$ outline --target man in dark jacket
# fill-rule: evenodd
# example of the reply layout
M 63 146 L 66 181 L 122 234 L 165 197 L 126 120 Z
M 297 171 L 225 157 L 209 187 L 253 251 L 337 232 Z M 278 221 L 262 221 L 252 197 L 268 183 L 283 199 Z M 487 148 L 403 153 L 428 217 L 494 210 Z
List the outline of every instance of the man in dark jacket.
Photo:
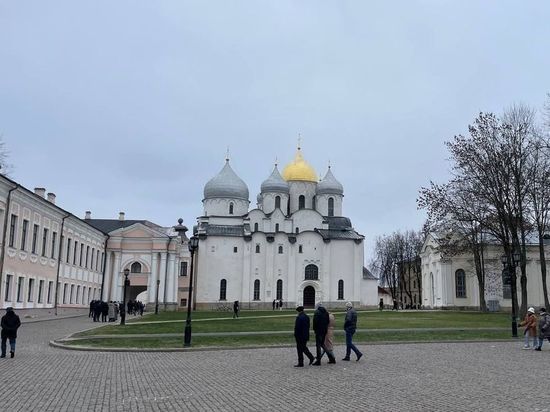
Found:
M 336 363 L 335 359 L 325 347 L 325 340 L 328 328 L 329 320 L 329 315 L 327 311 L 321 302 L 316 304 L 316 309 L 314 313 L 313 322 L 313 328 L 315 333 L 316 341 L 316 362 L 312 364 L 316 366 L 322 365 L 321 364 L 322 353 L 326 353 L 329 358 L 329 363 Z
M 12 359 L 15 354 L 15 348 L 17 335 L 17 331 L 21 324 L 19 317 L 14 312 L 12 307 L 8 307 L 6 310 L 6 314 L 2 317 L 0 322 L 1 330 L 1 353 L 0 358 L 6 358 L 6 342 L 9 338 L 10 346 L 10 354 Z
M 309 350 L 307 346 L 307 343 L 309 339 L 310 319 L 304 311 L 304 307 L 299 305 L 296 309 L 298 312 L 295 323 L 294 333 L 294 337 L 295 337 L 298 356 L 298 364 L 294 365 L 296 367 L 304 367 L 304 354 L 308 357 L 310 366 L 314 361 L 314 357 Z
M 358 362 L 363 355 L 355 346 L 352 342 L 352 337 L 356 330 L 357 318 L 357 314 L 351 302 L 347 302 L 346 307 L 347 311 L 344 323 L 344 329 L 346 337 L 346 356 L 341 360 L 345 361 L 349 361 L 350 359 L 351 350 L 353 350 L 358 359 L 356 359 Z
M 543 343 L 545 338 L 550 342 L 550 315 L 547 313 L 545 308 L 539 308 L 539 316 L 538 329 L 539 333 L 538 340 L 538 346 L 534 349 L 541 352 Z

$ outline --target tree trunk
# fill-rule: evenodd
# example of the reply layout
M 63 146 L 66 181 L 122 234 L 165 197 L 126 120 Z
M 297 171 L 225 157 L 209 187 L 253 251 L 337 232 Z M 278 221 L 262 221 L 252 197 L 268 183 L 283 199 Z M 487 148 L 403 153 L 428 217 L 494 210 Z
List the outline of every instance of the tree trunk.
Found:
M 544 243 L 543 234 L 539 232 L 539 252 L 540 258 L 542 283 L 545 308 L 550 308 L 548 296 L 547 284 L 546 277 L 546 263 L 545 256 Z
M 483 312 L 487 312 L 487 307 L 485 299 L 485 284 L 484 275 L 481 263 L 481 258 L 479 249 L 475 245 L 474 250 L 474 256 L 476 276 L 478 281 L 479 305 L 479 310 Z

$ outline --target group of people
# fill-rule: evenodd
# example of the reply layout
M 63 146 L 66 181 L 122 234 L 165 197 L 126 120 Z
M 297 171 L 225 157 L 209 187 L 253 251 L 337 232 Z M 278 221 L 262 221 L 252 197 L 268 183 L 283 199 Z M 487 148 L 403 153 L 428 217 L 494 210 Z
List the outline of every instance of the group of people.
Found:
M 535 313 L 535 309 L 530 306 L 524 319 L 519 325 L 525 327 L 524 336 L 524 345 L 523 349 L 531 349 L 530 342 L 532 339 L 532 349 L 540 352 L 545 338 L 550 342 L 550 315 L 547 313 L 545 308 L 540 308 L 538 318 Z
M 281 299 L 274 299 L 272 303 L 272 306 L 273 310 L 282 310 L 283 306 L 283 300 Z
M 333 313 L 328 312 L 321 302 L 316 304 L 313 319 L 313 329 L 315 334 L 316 350 L 315 358 L 307 347 L 310 331 L 310 320 L 308 315 L 304 311 L 304 307 L 299 305 L 296 309 L 298 312 L 295 323 L 294 335 L 296 343 L 298 358 L 298 362 L 295 367 L 304 367 L 304 354 L 309 360 L 309 365 L 320 366 L 322 357 L 326 354 L 328 359 L 328 364 L 336 364 L 336 359 L 333 351 L 335 318 Z M 346 353 L 342 361 L 350 361 L 351 352 L 353 351 L 358 362 L 363 355 L 353 343 L 352 340 L 357 328 L 357 314 L 351 302 L 346 302 L 346 315 L 344 323 L 344 329 L 346 337 Z
M 115 302 L 113 301 L 107 302 L 99 300 L 93 300 L 90 302 L 89 313 L 89 317 L 92 317 L 94 322 L 113 322 L 117 321 L 119 315 L 125 314 L 125 308 L 123 302 Z M 127 303 L 127 313 L 130 314 L 143 316 L 145 306 L 142 302 L 129 300 Z

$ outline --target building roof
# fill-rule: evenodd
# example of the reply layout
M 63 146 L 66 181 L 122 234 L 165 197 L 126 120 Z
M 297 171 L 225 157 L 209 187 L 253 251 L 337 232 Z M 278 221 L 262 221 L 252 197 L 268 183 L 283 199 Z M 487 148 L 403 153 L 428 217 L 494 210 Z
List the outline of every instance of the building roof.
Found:
M 283 170 L 282 177 L 287 181 L 307 181 L 317 183 L 318 179 L 315 171 L 309 163 L 305 161 L 301 152 L 301 148 L 298 146 L 294 160 L 286 166 Z
M 225 236 L 240 237 L 244 236 L 244 225 L 215 225 L 207 224 L 209 225 L 204 225 L 206 230 L 206 235 L 213 236 Z
M 289 187 L 288 183 L 284 180 L 278 170 L 277 166 L 276 164 L 271 174 L 261 185 L 261 193 L 282 193 L 289 194 Z
M 110 233 L 119 229 L 131 226 L 137 223 L 140 223 L 153 229 L 164 231 L 165 229 L 149 221 L 145 220 L 131 220 L 109 219 L 84 219 L 83 221 L 94 227 L 99 230 L 105 233 Z
M 320 229 L 315 229 L 315 231 L 321 235 L 325 240 L 355 240 L 359 241 L 365 238 L 354 230 L 342 230 Z
M 346 217 L 340 216 L 323 216 L 324 220 L 329 223 L 329 229 L 332 230 L 353 230 L 353 227 L 350 219 Z
M 318 183 L 316 191 L 317 194 L 328 194 L 343 195 L 344 190 L 342 185 L 334 176 L 331 171 L 330 165 L 329 168 L 324 178 Z
M 229 159 L 226 159 L 226 163 L 220 172 L 216 176 L 206 183 L 204 187 L 204 199 L 227 198 L 236 199 L 249 200 L 249 191 L 246 184 L 233 170 L 229 164 Z
M 379 280 L 365 267 L 363 267 L 363 279 L 375 280 Z

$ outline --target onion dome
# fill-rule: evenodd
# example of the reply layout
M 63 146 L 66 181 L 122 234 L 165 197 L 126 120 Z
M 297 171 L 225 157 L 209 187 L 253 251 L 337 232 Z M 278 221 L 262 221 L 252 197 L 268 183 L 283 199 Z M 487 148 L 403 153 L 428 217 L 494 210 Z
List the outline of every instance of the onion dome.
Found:
M 289 194 L 289 188 L 288 184 L 282 177 L 278 170 L 277 165 L 275 166 L 272 173 L 261 185 L 261 193 L 284 193 Z
M 243 180 L 237 176 L 237 175 L 229 165 L 229 159 L 226 159 L 226 163 L 220 172 L 205 185 L 204 190 L 204 199 L 223 198 L 241 199 L 248 201 L 249 199 L 249 191 L 247 186 Z
M 336 179 L 332 173 L 330 166 L 324 178 L 318 183 L 316 191 L 317 194 L 328 194 L 343 195 L 343 188 L 342 184 L 338 181 Z
M 300 181 L 317 182 L 317 176 L 315 170 L 304 159 L 301 152 L 301 148 L 298 147 L 294 160 L 284 168 L 282 176 L 286 181 Z

